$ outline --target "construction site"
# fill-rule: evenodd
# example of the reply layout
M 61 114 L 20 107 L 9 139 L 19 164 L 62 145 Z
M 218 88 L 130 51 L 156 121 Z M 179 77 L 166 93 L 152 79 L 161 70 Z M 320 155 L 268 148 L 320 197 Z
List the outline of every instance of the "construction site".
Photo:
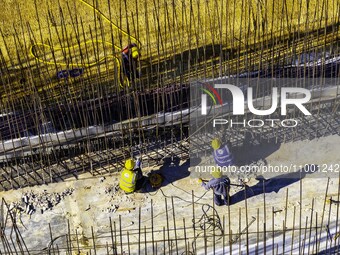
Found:
M 3 0 L 0 23 L 0 255 L 77 255 L 170 254 L 185 255 L 208 254 L 340 254 L 340 81 L 340 0 L 314 0 L 133 0 L 107 1 L 91 0 Z

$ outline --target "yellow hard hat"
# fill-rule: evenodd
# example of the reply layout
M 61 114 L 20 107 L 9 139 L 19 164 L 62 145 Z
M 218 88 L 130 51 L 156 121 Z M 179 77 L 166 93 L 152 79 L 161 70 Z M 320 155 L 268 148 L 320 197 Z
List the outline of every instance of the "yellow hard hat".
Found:
M 216 150 L 220 148 L 221 146 L 221 141 L 217 138 L 216 138 L 212 140 L 211 145 L 214 150 Z
M 131 170 L 134 169 L 135 163 L 136 162 L 132 159 L 128 159 L 128 161 L 127 159 L 125 163 L 125 167 L 127 170 Z
M 136 59 L 136 57 L 137 59 L 139 55 L 138 48 L 135 46 L 131 48 L 131 52 L 132 58 Z
M 220 170 L 214 169 L 211 171 L 211 175 L 215 178 L 221 178 L 222 176 L 222 172 Z

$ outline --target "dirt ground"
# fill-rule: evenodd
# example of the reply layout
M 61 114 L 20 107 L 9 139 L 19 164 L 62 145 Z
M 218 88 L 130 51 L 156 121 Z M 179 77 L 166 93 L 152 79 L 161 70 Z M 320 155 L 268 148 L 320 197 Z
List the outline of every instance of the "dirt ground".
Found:
M 27 245 L 32 249 L 39 250 L 47 247 L 50 242 L 49 227 L 50 223 L 54 238 L 68 233 L 68 221 L 71 233 L 77 233 L 81 248 L 91 245 L 92 235 L 91 227 L 93 227 L 93 235 L 97 245 L 104 244 L 108 241 L 105 237 L 110 231 L 110 218 L 117 226 L 121 225 L 122 233 L 130 232 L 130 242 L 139 241 L 135 229 L 153 226 L 154 230 L 161 231 L 154 238 L 162 241 L 162 232 L 163 227 L 172 229 L 176 223 L 177 228 L 183 227 L 183 217 L 189 228 L 195 211 L 196 218 L 202 215 L 202 204 L 208 204 L 212 206 L 212 191 L 207 192 L 198 184 L 197 179 L 190 175 L 188 162 L 181 162 L 177 165 L 173 165 L 167 164 L 152 169 L 146 168 L 142 169 L 146 175 L 149 171 L 159 171 L 166 177 L 161 189 L 154 191 L 149 187 L 146 192 L 127 195 L 117 189 L 119 174 L 94 178 L 87 174 L 81 175 L 78 180 L 69 180 L 64 182 L 4 192 L 0 194 L 8 203 L 20 201 L 23 193 L 32 190 L 37 194 L 44 191 L 48 193 L 61 192 L 68 188 L 73 188 L 74 192 L 70 196 L 66 196 L 50 210 L 44 211 L 42 215 L 39 209 L 30 216 L 23 212 L 18 220 L 18 226 Z M 338 211 L 328 205 L 324 209 L 326 189 L 328 184 L 328 196 L 337 197 L 339 185 L 338 173 L 329 175 L 329 180 L 324 173 L 304 174 L 301 182 L 297 177 L 280 179 L 264 174 L 267 192 L 262 191 L 263 183 L 252 177 L 248 183 L 247 195 L 248 199 L 244 201 L 244 189 L 237 187 L 231 187 L 231 195 L 234 200 L 231 206 L 215 207 L 220 218 L 226 218 L 226 229 L 238 234 L 255 216 L 256 221 L 249 226 L 249 231 L 262 231 L 265 222 L 267 230 L 284 228 L 283 223 L 288 228 L 304 225 L 312 213 L 330 215 L 330 225 L 334 225 Z M 307 141 L 301 141 L 282 144 L 270 155 L 265 159 L 268 165 L 288 164 L 293 163 L 297 165 L 312 164 L 320 166 L 324 164 L 339 164 L 340 137 L 336 135 Z M 197 253 L 203 252 L 202 243 L 197 243 Z M 156 248 L 160 251 L 168 248 L 160 245 Z M 183 232 L 176 233 L 178 238 L 183 236 Z M 59 242 L 59 246 L 63 245 L 62 237 Z M 236 179 L 231 178 L 232 183 L 237 183 Z M 171 218 L 168 223 L 165 218 Z M 126 246 L 121 248 L 126 252 Z M 192 206 L 192 199 L 196 201 Z M 241 243 L 242 249 L 246 246 Z M 141 216 L 139 225 L 139 212 Z M 192 230 L 188 229 L 189 235 Z

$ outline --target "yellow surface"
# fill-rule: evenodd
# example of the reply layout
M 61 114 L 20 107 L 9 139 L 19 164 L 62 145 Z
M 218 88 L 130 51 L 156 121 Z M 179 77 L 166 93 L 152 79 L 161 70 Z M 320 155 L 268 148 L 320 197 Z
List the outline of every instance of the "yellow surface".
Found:
M 101 40 L 92 40 L 92 39 L 84 42 L 67 47 L 54 47 L 50 45 L 42 43 L 36 43 L 31 46 L 29 51 L 30 55 L 38 61 L 45 64 L 51 65 L 55 65 L 73 67 L 80 67 L 78 66 L 87 67 L 91 67 L 98 64 L 108 58 L 113 58 L 117 65 L 118 69 L 118 73 L 121 73 L 120 67 L 121 65 L 120 56 L 121 52 L 121 47 L 114 45 L 110 42 Z M 62 51 L 69 52 L 69 50 L 81 49 L 81 46 L 88 44 L 96 45 L 99 43 L 105 44 L 113 47 L 119 51 L 113 55 L 103 57 L 98 60 L 91 63 L 69 63 L 54 61 L 46 60 L 34 54 L 34 49 L 38 47 L 42 47 L 47 48 L 51 51 Z M 77 0 L 79 1 L 102 17 L 105 22 L 109 23 L 112 27 L 128 37 L 130 41 L 134 41 L 138 43 L 139 48 L 141 48 L 141 42 L 136 38 L 120 28 L 108 18 L 99 10 L 87 2 L 82 0 Z M 122 88 L 124 84 L 130 85 L 129 81 L 125 76 L 123 85 L 120 81 L 119 83 Z M 138 50 L 137 53 L 138 56 Z
M 194 78 L 216 77 L 221 74 L 241 72 L 245 70 L 267 68 L 267 63 L 282 61 L 303 52 L 323 49 L 338 39 L 337 25 L 331 33 L 324 30 L 316 30 L 334 24 L 338 21 L 339 11 L 337 2 L 303 1 L 288 0 L 283 2 L 271 0 L 265 1 L 247 0 L 217 1 L 181 1 L 170 3 L 146 0 L 136 1 L 93 1 L 73 0 L 69 1 L 35 0 L 20 1 L 4 0 L 0 21 L 1 25 L 0 48 L 5 62 L 11 67 L 17 68 L 9 79 L 4 78 L 5 86 L 0 89 L 3 107 L 26 97 L 36 98 L 36 91 L 44 101 L 47 97 L 54 102 L 64 97 L 75 99 L 84 93 L 86 98 L 101 93 L 101 86 L 104 82 L 109 88 L 107 93 L 116 93 L 116 86 L 121 88 L 124 84 L 129 85 L 127 77 L 124 81 L 118 81 L 116 76 L 121 66 L 116 54 L 121 45 L 126 45 L 134 41 L 138 44 L 143 41 L 143 61 L 147 61 L 148 69 L 143 71 L 142 78 L 148 86 L 164 86 L 169 83 L 184 82 Z M 67 81 L 67 85 L 53 79 L 59 66 L 65 66 L 67 61 L 68 65 L 86 67 L 85 79 L 95 79 L 90 83 L 93 88 L 89 89 L 79 82 Z M 181 53 L 196 52 L 198 62 L 186 63 L 188 68 L 179 73 L 175 66 Z M 220 45 L 223 52 L 223 62 L 218 62 L 219 55 L 205 56 L 207 48 Z M 22 76 L 26 77 L 29 84 L 21 84 L 14 76 L 18 75 L 20 69 L 24 69 Z M 59 90 L 60 86 L 65 86 L 68 93 Z M 85 52 L 84 48 L 89 49 L 88 53 L 81 55 L 79 51 Z M 189 58 L 187 54 L 183 54 L 185 62 Z M 30 49 L 36 54 L 34 58 L 30 53 Z M 104 81 L 103 74 L 110 78 Z M 95 8 L 89 4 L 94 2 Z M 98 56 L 93 53 L 99 51 Z M 44 61 L 51 62 L 44 65 Z

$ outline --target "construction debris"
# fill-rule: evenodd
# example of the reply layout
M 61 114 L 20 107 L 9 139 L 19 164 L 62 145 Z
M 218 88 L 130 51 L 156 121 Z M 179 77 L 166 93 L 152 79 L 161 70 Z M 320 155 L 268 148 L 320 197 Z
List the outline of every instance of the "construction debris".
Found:
M 106 194 L 107 194 L 113 197 L 114 196 L 116 195 L 119 190 L 119 184 L 117 183 L 118 184 L 106 186 L 104 191 L 105 193 Z
M 110 206 L 103 210 L 101 211 L 104 212 L 109 213 L 113 213 L 117 211 L 119 207 L 119 206 L 114 204 L 110 204 Z
M 37 211 L 40 211 L 42 215 L 46 210 L 51 210 L 57 205 L 64 199 L 68 196 L 71 196 L 74 191 L 74 188 L 66 188 L 63 192 L 59 193 L 55 192 L 49 193 L 45 190 L 40 193 L 36 193 L 32 190 L 28 192 L 23 193 L 20 203 L 19 201 L 13 202 L 10 205 L 10 210 L 21 211 L 19 212 L 24 212 L 29 215 L 31 215 Z

